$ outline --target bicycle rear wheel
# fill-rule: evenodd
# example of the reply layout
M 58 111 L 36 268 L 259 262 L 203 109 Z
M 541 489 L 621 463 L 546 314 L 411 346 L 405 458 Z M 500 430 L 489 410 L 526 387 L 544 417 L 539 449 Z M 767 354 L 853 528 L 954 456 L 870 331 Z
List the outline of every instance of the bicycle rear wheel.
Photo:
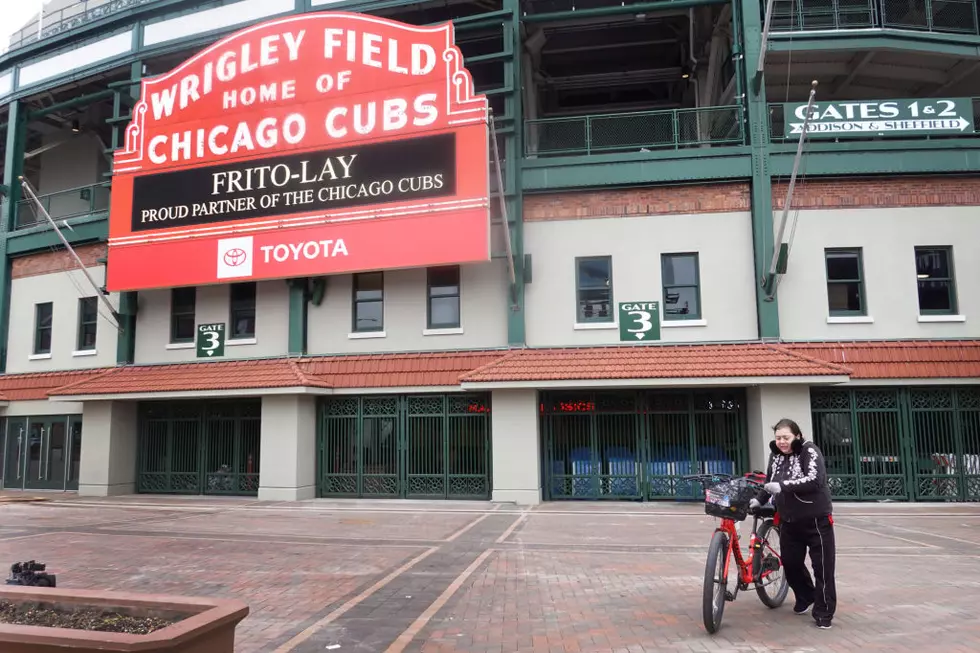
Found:
M 723 531 L 716 531 L 711 541 L 706 562 L 703 587 L 703 622 L 708 633 L 714 634 L 720 627 L 727 598 L 727 581 L 725 565 L 728 554 L 729 538 Z

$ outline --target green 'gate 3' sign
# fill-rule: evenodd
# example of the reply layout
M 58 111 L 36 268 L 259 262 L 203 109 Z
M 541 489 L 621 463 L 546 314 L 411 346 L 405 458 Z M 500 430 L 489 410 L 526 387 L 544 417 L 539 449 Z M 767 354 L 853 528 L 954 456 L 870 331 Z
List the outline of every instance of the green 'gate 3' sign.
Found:
M 198 325 L 196 343 L 197 357 L 202 358 L 211 358 L 223 356 L 225 347 L 225 323 L 213 323 Z
M 919 134 L 971 134 L 975 132 L 972 98 L 920 98 L 860 101 L 815 102 L 811 109 L 807 133 L 809 138 L 838 138 Z M 806 118 L 807 103 L 783 104 L 784 134 L 787 138 L 798 139 Z
M 651 302 L 623 302 L 618 304 L 620 341 L 639 342 L 660 340 L 660 317 L 659 302 L 653 301 Z

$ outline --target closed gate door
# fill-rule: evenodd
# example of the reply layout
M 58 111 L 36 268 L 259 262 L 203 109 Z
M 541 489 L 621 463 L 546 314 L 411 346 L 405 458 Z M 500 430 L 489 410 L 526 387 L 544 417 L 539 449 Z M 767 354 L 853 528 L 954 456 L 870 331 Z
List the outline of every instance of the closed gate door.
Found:
M 812 390 L 811 395 L 814 439 L 824 452 L 832 497 L 839 499 L 868 500 L 980 501 L 980 387 L 955 387 L 903 388 L 866 388 L 850 390 Z
M 7 437 L 4 474 L 4 487 L 10 489 L 39 490 L 72 490 L 78 488 L 78 468 L 77 461 L 80 455 L 81 418 L 74 416 L 59 416 L 55 417 L 42 417 L 12 418 L 7 420 Z
M 543 393 L 540 409 L 545 497 L 549 500 L 695 499 L 703 495 L 702 485 L 680 478 L 685 475 L 703 473 L 740 474 L 745 468 L 747 452 L 743 393 L 740 389 L 698 391 L 630 391 Z
M 149 402 L 140 406 L 140 441 L 138 455 L 137 491 L 143 493 L 257 495 L 259 480 L 261 416 L 261 400 L 230 400 L 209 402 Z
M 326 497 L 431 498 L 487 499 L 490 494 L 490 404 L 487 395 L 426 395 L 422 396 L 386 396 L 331 398 L 322 401 L 319 435 L 319 494 Z

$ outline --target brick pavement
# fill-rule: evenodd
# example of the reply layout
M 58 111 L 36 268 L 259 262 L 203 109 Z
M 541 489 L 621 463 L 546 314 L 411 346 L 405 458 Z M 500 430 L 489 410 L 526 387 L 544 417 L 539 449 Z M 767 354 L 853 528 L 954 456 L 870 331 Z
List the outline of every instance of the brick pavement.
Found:
M 131 497 L 99 500 L 61 499 L 49 502 L 0 504 L 0 567 L 30 557 L 47 562 L 63 587 L 238 597 L 250 604 L 252 614 L 238 627 L 237 652 L 471 653 L 543 653 L 685 651 L 980 651 L 980 624 L 974 614 L 980 595 L 980 506 L 837 505 L 839 612 L 833 631 L 816 631 L 810 618 L 791 615 L 791 600 L 778 610 L 767 610 L 752 592 L 727 605 L 722 629 L 714 637 L 705 634 L 700 618 L 701 582 L 707 545 L 714 522 L 691 504 L 547 504 L 528 510 L 485 503 L 448 502 L 322 501 L 279 503 L 239 499 Z

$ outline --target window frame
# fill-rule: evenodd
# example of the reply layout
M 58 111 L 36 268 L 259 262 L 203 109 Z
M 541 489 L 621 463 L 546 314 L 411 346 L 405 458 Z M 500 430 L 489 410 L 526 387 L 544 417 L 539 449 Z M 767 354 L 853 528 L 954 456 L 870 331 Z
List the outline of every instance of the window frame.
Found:
M 170 344 L 194 343 L 195 339 L 194 327 L 192 328 L 190 337 L 184 338 L 180 338 L 176 337 L 177 318 L 190 315 L 196 328 L 196 287 L 192 286 L 190 287 L 182 287 L 172 288 L 170 294 Z M 189 310 L 177 311 L 177 294 L 183 292 L 189 293 L 191 297 L 189 304 L 191 307 Z
M 614 301 L 614 284 L 612 255 L 594 255 L 590 256 L 579 256 L 574 258 L 574 270 L 575 304 L 574 308 L 575 314 L 575 324 L 585 325 L 598 324 L 615 324 L 617 317 L 617 311 Z M 605 262 L 608 268 L 608 280 L 605 288 L 599 287 L 584 287 L 580 285 L 580 274 L 581 266 L 587 262 Z M 608 290 L 608 316 L 600 316 L 586 317 L 582 308 L 582 293 L 596 290 Z
M 863 247 L 830 247 L 824 249 L 824 263 L 827 298 L 828 315 L 832 317 L 847 317 L 868 316 L 868 310 L 863 265 Z M 858 286 L 858 294 L 861 308 L 857 311 L 836 309 L 830 309 L 830 284 L 847 284 L 856 282 Z M 831 280 L 829 276 L 829 262 L 831 257 L 835 255 L 839 257 L 843 254 L 852 254 L 857 258 L 858 274 L 858 279 L 839 279 Z
M 698 251 L 681 251 L 677 252 L 661 252 L 661 274 L 662 312 L 664 321 L 699 321 L 703 319 L 700 267 L 700 256 Z M 666 262 L 676 257 L 694 257 L 694 284 L 679 284 L 675 283 L 668 286 L 665 282 Z M 685 314 L 675 314 L 667 312 L 667 304 L 668 288 L 679 288 L 683 289 L 694 288 L 697 307 L 696 312 Z
M 229 340 L 247 340 L 256 338 L 257 324 L 257 281 L 248 281 L 229 284 Z M 252 323 L 252 332 L 240 334 L 235 332 L 238 316 L 244 312 L 246 318 L 251 313 Z M 236 302 L 248 302 L 249 298 L 244 299 L 235 297 L 236 289 L 251 288 L 250 299 L 250 305 L 236 306 Z
M 919 315 L 958 315 L 958 305 L 956 279 L 953 256 L 953 246 L 917 246 L 913 250 L 913 261 L 915 265 L 916 279 L 916 288 L 917 304 Z M 941 251 L 946 254 L 946 264 L 949 276 L 942 278 L 932 278 L 933 281 L 948 281 L 947 292 L 949 303 L 949 309 L 923 309 L 921 305 L 920 284 L 923 280 L 918 277 L 918 269 L 917 262 L 920 252 Z
M 53 301 L 35 303 L 34 332 L 32 351 L 35 356 L 51 355 L 53 347 Z M 47 307 L 49 313 L 48 326 L 41 326 L 41 313 L 42 307 Z M 42 350 L 40 348 L 41 333 L 45 331 L 48 333 L 48 345 L 46 349 Z
M 430 267 L 426 269 L 426 329 L 431 330 L 459 329 L 462 325 L 461 314 L 462 310 L 461 299 L 461 267 L 456 265 Z M 454 323 L 434 324 L 432 320 L 433 314 L 433 299 L 441 298 L 456 297 L 456 319 Z M 453 286 L 433 286 L 432 281 L 433 276 L 443 270 L 453 270 L 456 279 L 455 288 L 455 293 L 432 295 L 433 288 L 448 287 Z
M 76 343 L 75 350 L 80 352 L 96 350 L 96 343 L 98 332 L 98 296 L 91 296 L 78 298 L 77 309 L 77 322 Z M 84 338 L 85 330 L 88 326 L 92 327 L 92 346 L 84 346 Z M 86 302 L 91 302 L 92 305 L 91 310 L 92 316 L 91 320 L 84 320 L 85 310 L 84 306 Z
M 385 322 L 385 277 L 383 271 L 372 271 L 352 274 L 351 281 L 351 333 L 375 333 L 384 332 Z M 367 304 L 374 304 L 377 303 L 381 305 L 381 319 L 380 324 L 376 327 L 358 328 L 358 309 L 360 305 Z M 358 280 L 376 276 L 380 278 L 380 289 L 381 297 L 378 299 L 358 299 Z

